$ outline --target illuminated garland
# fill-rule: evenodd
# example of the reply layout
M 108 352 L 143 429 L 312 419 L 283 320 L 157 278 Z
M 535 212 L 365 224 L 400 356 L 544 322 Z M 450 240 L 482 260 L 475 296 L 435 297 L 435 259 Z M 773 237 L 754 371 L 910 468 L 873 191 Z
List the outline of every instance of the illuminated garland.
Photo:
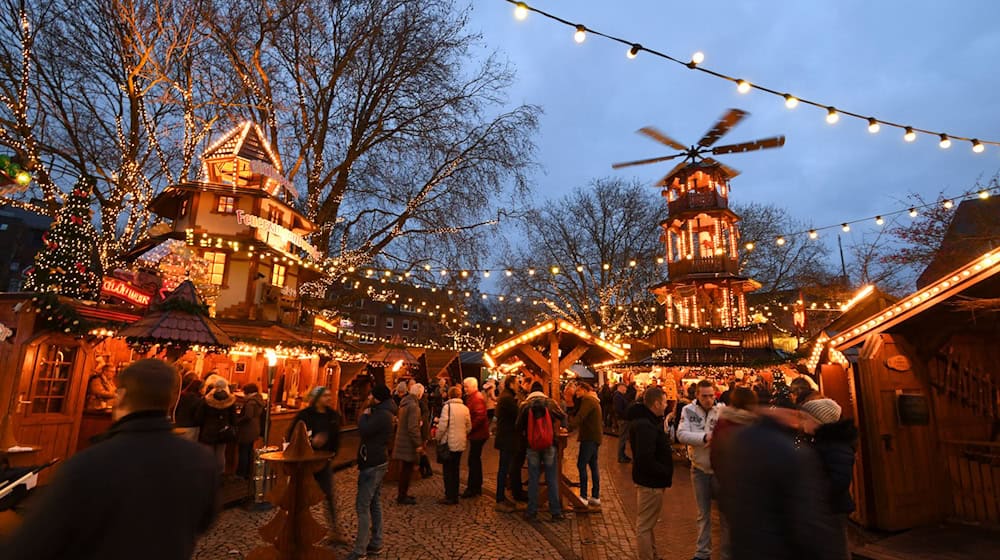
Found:
M 797 96 L 703 67 L 704 54 L 698 51 L 688 60 L 682 60 L 656 50 L 646 47 L 639 43 L 610 35 L 581 24 L 572 22 L 515 0 L 503 0 L 515 5 L 514 16 L 522 21 L 531 12 L 574 29 L 574 38 L 577 43 L 582 43 L 588 34 L 593 34 L 627 46 L 626 55 L 629 59 L 634 59 L 641 53 L 646 53 L 735 84 L 738 92 L 745 94 L 755 89 L 781 98 L 787 108 L 793 109 L 800 104 L 808 105 L 824 110 L 827 124 L 834 124 L 839 121 L 841 114 L 865 122 L 870 133 L 877 133 L 883 125 L 904 131 L 903 139 L 907 142 L 914 142 L 918 133 L 932 136 L 937 138 L 942 149 L 950 148 L 953 139 L 969 142 L 974 153 L 982 153 L 987 145 L 1000 146 L 1000 142 L 938 132 L 897 123 L 837 108 L 831 104 L 808 100 Z

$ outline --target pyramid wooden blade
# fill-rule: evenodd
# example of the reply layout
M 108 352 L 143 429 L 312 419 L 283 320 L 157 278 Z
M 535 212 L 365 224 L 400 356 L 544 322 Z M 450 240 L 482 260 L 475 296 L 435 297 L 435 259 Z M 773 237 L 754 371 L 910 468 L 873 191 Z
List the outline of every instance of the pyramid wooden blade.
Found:
M 669 172 L 658 182 L 657 181 L 656 186 L 663 187 L 668 187 L 673 177 L 680 171 L 690 164 L 686 161 L 685 161 L 678 164 Z
M 673 148 L 684 151 L 687 150 L 687 147 L 653 127 L 642 127 L 638 132 L 647 136 L 661 143 Z
M 713 165 L 717 166 L 726 174 L 728 178 L 734 177 L 740 174 L 741 172 L 716 160 L 712 158 L 705 158 L 702 163 L 709 165 Z
M 626 167 L 655 163 L 671 160 L 684 155 L 683 153 L 681 154 L 676 154 L 672 155 L 626 162 L 612 164 L 612 169 L 618 169 Z
M 785 136 L 774 137 L 747 142 L 716 147 L 711 150 L 713 155 L 719 155 L 733 153 L 741 153 L 765 149 L 777 148 L 783 146 L 785 142 Z
M 749 113 L 735 108 L 730 110 L 720 118 L 720 120 L 710 129 L 697 144 L 702 147 L 709 147 L 714 144 L 732 128 L 744 119 Z

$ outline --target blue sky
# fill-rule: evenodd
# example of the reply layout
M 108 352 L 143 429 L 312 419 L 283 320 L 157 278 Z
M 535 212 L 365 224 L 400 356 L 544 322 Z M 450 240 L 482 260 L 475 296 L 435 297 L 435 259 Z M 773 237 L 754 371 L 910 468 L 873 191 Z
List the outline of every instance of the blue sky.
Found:
M 974 154 L 967 142 L 955 142 L 949 150 L 939 149 L 937 139 L 922 134 L 915 143 L 904 143 L 901 131 L 885 127 L 876 135 L 868 134 L 865 122 L 844 118 L 834 126 L 824 123 L 825 111 L 803 105 L 789 111 L 781 99 L 758 91 L 742 95 L 729 83 L 645 54 L 628 61 L 623 46 L 595 36 L 577 45 L 570 29 L 532 13 L 524 22 L 513 18 L 513 6 L 502 0 L 474 0 L 471 29 L 482 33 L 487 48 L 502 50 L 517 70 L 517 81 L 510 93 L 510 102 L 538 104 L 544 109 L 538 136 L 540 170 L 535 178 L 536 198 L 559 196 L 601 175 L 635 178 L 651 185 L 669 170 L 673 162 L 613 171 L 613 162 L 665 155 L 670 150 L 634 133 L 640 126 L 653 125 L 686 144 L 694 143 L 727 108 L 738 107 L 752 114 L 719 144 L 784 134 L 788 139 L 781 149 L 723 156 L 719 159 L 743 173 L 733 181 L 733 201 L 773 203 L 788 208 L 794 217 L 819 227 L 899 209 L 908 191 L 932 197 L 942 189 L 953 195 L 970 188 L 978 177 L 988 178 L 1000 169 L 1000 148 L 989 145 L 983 154 Z M 995 63 L 1000 52 L 1000 1 L 974 0 L 952 3 L 923 0 L 703 0 L 697 3 L 662 0 L 536 0 L 527 3 L 562 17 L 687 60 L 695 50 L 706 54 L 703 66 L 808 99 L 916 127 L 1000 141 L 1000 76 Z M 855 227 L 849 235 L 863 235 L 866 227 Z

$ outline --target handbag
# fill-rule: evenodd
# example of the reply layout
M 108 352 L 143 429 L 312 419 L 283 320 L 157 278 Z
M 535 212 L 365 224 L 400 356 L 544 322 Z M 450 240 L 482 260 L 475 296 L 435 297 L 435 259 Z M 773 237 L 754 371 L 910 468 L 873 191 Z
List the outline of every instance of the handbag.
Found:
M 447 443 L 448 433 L 448 429 L 450 426 L 451 415 L 450 410 L 450 403 L 449 406 L 449 418 L 445 430 L 444 442 L 439 440 L 436 447 L 436 459 L 438 463 L 442 464 L 448 461 L 451 457 L 452 453 Z

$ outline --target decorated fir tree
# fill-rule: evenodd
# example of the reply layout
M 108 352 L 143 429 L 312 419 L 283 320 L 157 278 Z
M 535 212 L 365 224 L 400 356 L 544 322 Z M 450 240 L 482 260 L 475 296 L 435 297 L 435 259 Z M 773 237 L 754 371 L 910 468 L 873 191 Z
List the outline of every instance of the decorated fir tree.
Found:
M 25 271 L 26 277 L 25 288 L 30 291 L 50 292 L 78 299 L 97 300 L 101 276 L 99 263 L 95 253 L 96 232 L 90 220 L 90 196 L 94 181 L 89 178 L 82 178 L 67 196 L 64 204 L 57 213 L 48 232 L 43 235 L 43 247 L 36 256 L 34 265 Z

